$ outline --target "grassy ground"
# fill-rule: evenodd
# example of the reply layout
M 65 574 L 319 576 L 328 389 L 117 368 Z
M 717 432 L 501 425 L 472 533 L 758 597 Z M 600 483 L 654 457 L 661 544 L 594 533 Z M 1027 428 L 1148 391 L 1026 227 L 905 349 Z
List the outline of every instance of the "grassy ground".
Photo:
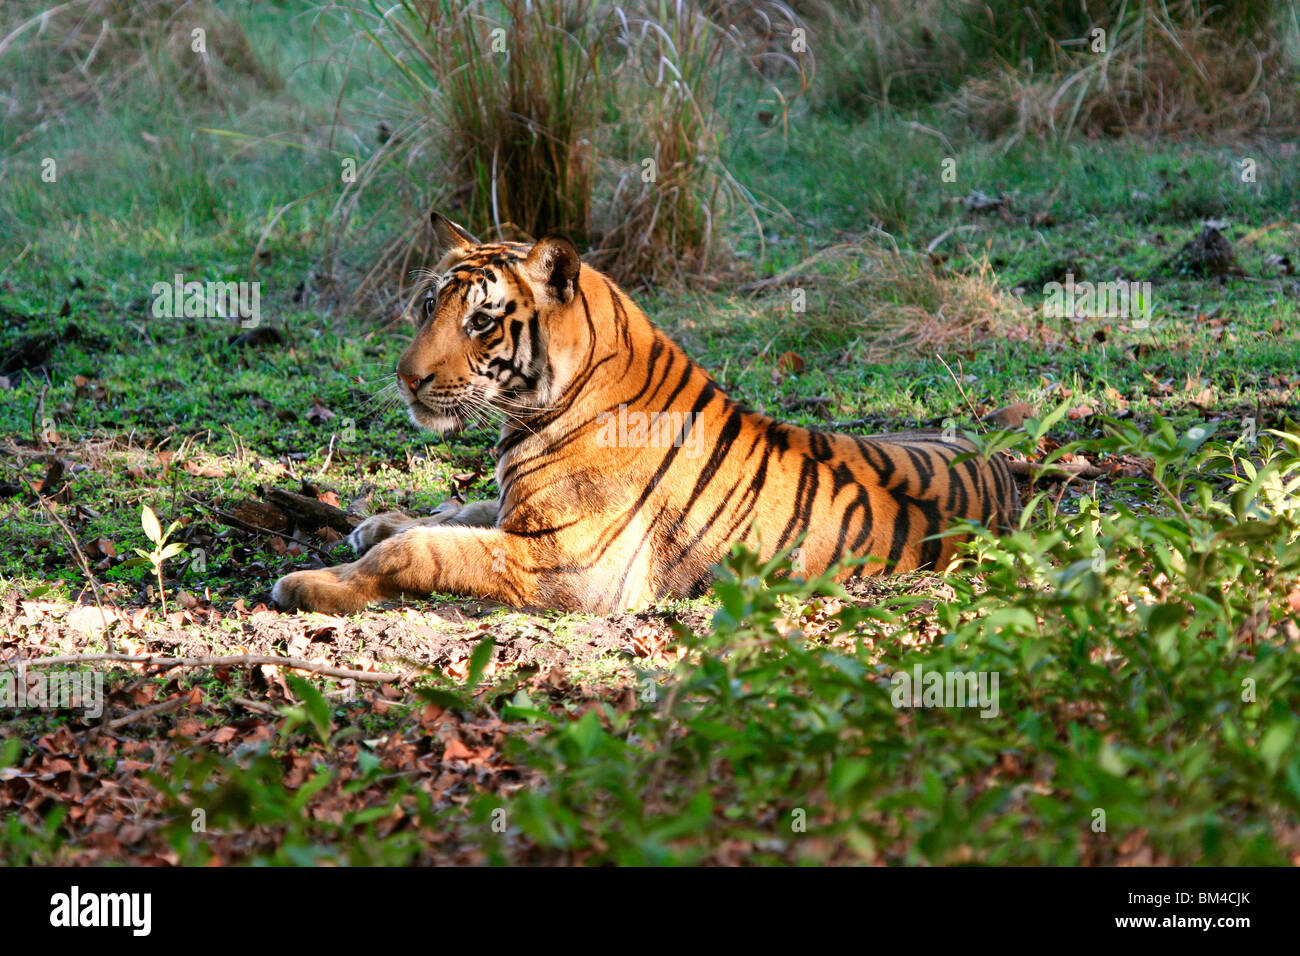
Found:
M 984 543 L 992 571 L 893 579 L 828 601 L 809 587 L 745 584 L 762 573 L 739 558 L 732 582 L 710 597 L 614 618 L 507 609 L 452 595 L 338 618 L 280 615 L 264 606 L 272 582 L 286 570 L 350 555 L 328 527 L 257 529 L 267 488 L 304 492 L 361 514 L 494 494 L 489 432 L 436 441 L 378 395 L 410 333 L 402 322 L 364 319 L 344 307 L 348 285 L 366 268 L 359 253 L 326 262 L 326 226 L 343 156 L 369 148 L 372 121 L 348 86 L 334 131 L 335 74 L 316 66 L 293 5 L 262 8 L 246 25 L 257 52 L 285 83 L 272 91 L 250 82 L 221 100 L 152 98 L 146 86 L 43 122 L 9 118 L 0 125 L 0 434 L 0 653 L 6 658 L 114 650 L 187 657 L 276 652 L 403 681 L 303 680 L 266 666 L 109 670 L 105 716 L 29 708 L 5 724 L 0 754 L 6 859 L 18 861 L 404 861 L 1285 862 L 1300 859 L 1295 528 L 1286 454 L 1276 462 L 1278 491 L 1232 488 L 1268 450 L 1253 439 L 1297 417 L 1297 158 L 1291 142 L 977 141 L 942 132 L 943 117 L 795 112 L 789 128 L 734 136 L 731 167 L 763 204 L 763 234 L 733 223 L 742 268 L 710 289 L 658 290 L 641 301 L 739 399 L 791 421 L 871 432 L 946 422 L 982 434 L 976 418 L 1017 401 L 1067 413 L 1021 451 L 1035 459 L 1074 439 L 1102 477 L 1041 485 L 1051 493 L 1011 544 Z M 151 286 L 179 272 L 190 278 L 261 281 L 262 325 L 153 316 Z M 1001 717 L 890 705 L 890 675 L 915 667 L 1002 674 Z M 1154 310 L 1149 330 L 1121 318 L 1042 318 L 1043 286 L 1069 273 L 1086 280 L 1151 279 Z M 1241 274 L 1197 279 L 1163 266 L 1210 218 L 1224 221 Z M 966 309 L 955 339 L 883 348 L 894 314 Z M 148 543 L 140 514 L 147 505 L 186 547 L 165 564 L 162 596 L 153 569 L 127 560 Z M 1178 440 L 1198 425 L 1215 433 L 1211 444 Z M 790 289 L 807 290 L 807 310 L 791 311 Z M 1124 425 L 1135 430 L 1127 444 L 1103 438 Z M 57 162 L 57 182 L 40 178 L 45 157 Z M 1240 160 L 1254 159 L 1255 181 L 1242 182 Z M 976 193 L 1005 202 L 977 212 Z

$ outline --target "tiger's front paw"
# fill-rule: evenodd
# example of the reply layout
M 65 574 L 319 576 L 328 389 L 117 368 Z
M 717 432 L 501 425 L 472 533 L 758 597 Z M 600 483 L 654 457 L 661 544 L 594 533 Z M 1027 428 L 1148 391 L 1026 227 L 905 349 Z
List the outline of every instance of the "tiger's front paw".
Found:
M 331 614 L 349 614 L 361 610 L 374 597 L 356 584 L 343 579 L 335 568 L 294 572 L 280 578 L 272 589 L 272 602 L 283 611 L 303 610 Z
M 356 554 L 360 556 L 380 542 L 390 537 L 412 523 L 412 518 L 400 512 L 387 512 L 367 518 L 352 531 L 347 540 Z

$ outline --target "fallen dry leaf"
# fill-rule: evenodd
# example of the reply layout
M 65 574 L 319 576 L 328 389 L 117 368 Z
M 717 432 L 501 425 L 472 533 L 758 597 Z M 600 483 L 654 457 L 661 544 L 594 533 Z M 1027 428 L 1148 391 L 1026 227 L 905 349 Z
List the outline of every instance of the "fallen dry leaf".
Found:
M 787 351 L 778 358 L 778 368 L 782 371 L 797 374 L 803 371 L 806 367 L 806 361 L 799 355 L 791 351 Z
M 319 399 L 314 399 L 312 407 L 306 414 L 306 418 L 310 423 L 319 424 L 329 421 L 337 415 L 321 403 Z

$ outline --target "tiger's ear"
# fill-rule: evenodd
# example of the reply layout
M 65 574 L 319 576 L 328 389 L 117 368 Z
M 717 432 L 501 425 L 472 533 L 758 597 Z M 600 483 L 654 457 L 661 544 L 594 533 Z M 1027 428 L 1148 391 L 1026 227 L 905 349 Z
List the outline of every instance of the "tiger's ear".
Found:
M 525 275 L 551 299 L 564 305 L 572 300 L 576 292 L 580 263 L 579 252 L 567 238 L 556 236 L 545 236 L 536 243 L 521 267 Z
M 436 256 L 440 259 L 453 251 L 464 250 L 480 245 L 479 241 L 459 225 L 437 211 L 433 211 L 430 215 L 430 222 L 436 241 Z

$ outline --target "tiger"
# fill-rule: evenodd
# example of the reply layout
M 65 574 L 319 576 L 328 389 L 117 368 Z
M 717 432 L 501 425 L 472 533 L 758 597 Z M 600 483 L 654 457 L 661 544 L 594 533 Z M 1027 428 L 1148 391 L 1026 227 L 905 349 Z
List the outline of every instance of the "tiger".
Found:
M 943 535 L 955 522 L 972 521 L 1003 531 L 1019 514 L 1019 492 L 1006 459 L 973 455 L 970 441 L 933 431 L 864 437 L 780 423 L 736 401 L 642 312 L 611 278 L 582 261 L 572 241 L 550 234 L 531 244 L 508 241 L 481 243 L 461 226 L 437 212 L 430 215 L 437 261 L 409 308 L 417 331 L 396 365 L 397 386 L 416 426 L 448 435 L 492 413 L 502 421 L 496 452 L 497 500 L 445 503 L 423 518 L 387 512 L 364 519 L 348 538 L 359 560 L 333 567 L 292 572 L 275 582 L 271 599 L 280 609 L 348 614 L 377 601 L 442 593 L 478 597 L 511 606 L 610 614 L 704 594 L 734 543 L 743 542 L 766 560 L 788 551 L 802 576 L 820 575 L 838 564 L 844 576 L 947 567 L 963 535 Z

